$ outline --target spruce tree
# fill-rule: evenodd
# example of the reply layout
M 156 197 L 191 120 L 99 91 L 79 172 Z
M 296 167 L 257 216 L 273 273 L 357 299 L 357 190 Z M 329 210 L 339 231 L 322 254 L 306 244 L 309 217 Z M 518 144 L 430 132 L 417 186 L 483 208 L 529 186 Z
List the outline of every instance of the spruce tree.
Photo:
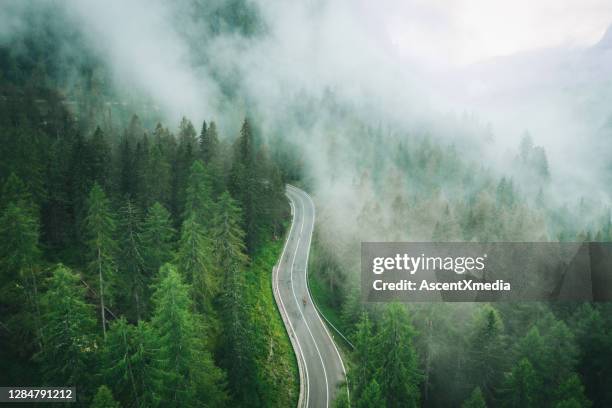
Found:
M 196 214 L 192 213 L 183 223 L 176 262 L 179 269 L 188 283 L 192 284 L 193 297 L 199 310 L 203 311 L 210 310 L 212 300 L 218 292 L 219 283 L 211 247 L 211 241 L 204 233 L 203 227 L 197 220 Z
M 373 378 L 370 382 L 365 388 L 360 396 L 357 401 L 357 407 L 360 408 L 378 407 L 382 407 L 386 406 L 386 401 L 382 394 L 381 389 L 377 381 Z
M 38 355 L 44 377 L 48 385 L 87 385 L 87 379 L 90 375 L 91 363 L 95 348 L 95 321 L 93 308 L 85 300 L 85 288 L 82 284 L 79 276 L 66 267 L 60 264 L 55 269 L 49 281 L 47 292 L 42 297 L 42 302 L 45 347 Z
M 95 395 L 92 403 L 90 407 L 93 408 L 120 408 L 119 404 L 113 397 L 111 390 L 107 386 L 103 385 L 98 388 L 98 389 Z
M 576 373 L 572 373 L 565 379 L 555 391 L 555 408 L 562 407 L 572 407 L 589 408 L 592 404 L 585 395 L 585 389 L 580 378 Z
M 364 312 L 357 326 L 355 337 L 355 349 L 354 353 L 357 363 L 355 367 L 354 382 L 353 387 L 355 391 L 355 397 L 358 401 L 361 395 L 370 384 L 371 379 L 374 377 L 375 371 L 374 358 L 375 360 L 375 346 L 373 336 L 372 325 L 369 319 L 367 312 Z
M 504 358 L 505 354 L 504 349 L 505 340 L 502 321 L 498 312 L 487 304 L 479 312 L 476 317 L 475 324 L 472 334 L 469 340 L 468 357 L 468 369 L 467 374 L 471 385 L 480 388 L 486 398 L 493 400 L 495 390 L 501 383 L 506 362 Z
M 461 406 L 461 408 L 486 408 L 486 402 L 482 393 L 479 387 L 476 387 L 472 392 L 470 396 Z
M 23 201 L 18 199 L 16 203 L 10 202 L 4 210 L 0 219 L 0 240 L 2 244 L 0 248 L 0 302 L 10 306 L 10 310 L 16 315 L 20 315 L 19 319 L 15 321 L 17 332 L 21 331 L 24 326 L 39 340 L 39 350 L 42 346 L 40 302 L 38 291 L 41 255 L 41 251 L 39 247 L 39 226 L 30 209 L 20 207 L 27 204 Z M 12 313 L 5 310 L 7 314 Z
M 408 407 L 419 407 L 419 390 L 420 376 L 417 366 L 417 356 L 412 343 L 413 338 L 415 334 L 407 312 L 404 306 L 399 304 L 390 304 L 383 314 L 380 331 L 376 339 L 377 347 L 379 351 L 378 359 L 381 369 L 378 377 L 382 392 L 387 401 L 387 407 L 391 408 Z
M 120 210 L 119 227 L 119 246 L 117 267 L 120 272 L 118 275 L 121 282 L 120 292 L 116 295 L 121 296 L 125 305 L 124 310 L 132 319 L 139 320 L 146 311 L 146 292 L 149 282 L 145 274 L 144 268 L 143 247 L 141 236 L 141 216 L 139 210 L 129 198 Z
M 524 358 L 518 362 L 511 372 L 507 379 L 504 389 L 505 394 L 504 405 L 509 408 L 530 408 L 540 406 L 537 402 L 537 394 L 540 388 L 541 384 L 540 380 L 529 360 Z
M 150 207 L 142 227 L 141 240 L 143 249 L 142 254 L 147 275 L 149 280 L 156 275 L 161 265 L 172 260 L 174 253 L 174 241 L 176 232 L 172 226 L 170 214 L 165 207 L 158 202 L 156 202 Z
M 210 352 L 205 347 L 205 332 L 199 316 L 192 312 L 192 302 L 189 295 L 189 286 L 183 283 L 179 274 L 171 264 L 165 264 L 160 270 L 160 281 L 153 296 L 155 307 L 151 323 L 157 338 L 157 357 L 155 361 L 155 368 L 158 379 L 155 392 L 160 404 L 166 407 L 197 407 L 204 401 L 211 407 L 223 406 L 226 400 L 223 372 L 214 365 Z
M 97 276 L 98 284 L 101 320 L 104 337 L 106 337 L 106 323 L 105 308 L 111 298 L 111 289 L 116 269 L 115 258 L 117 251 L 117 247 L 114 237 L 116 226 L 115 218 L 111 210 L 109 201 L 100 186 L 96 183 L 91 190 L 88 201 L 88 209 L 87 216 L 85 220 L 85 230 L 88 237 L 88 245 L 90 253 L 89 257 L 90 261 L 89 265 L 89 269 L 93 276 Z
M 103 375 L 106 382 L 115 390 L 117 398 L 127 406 L 146 407 L 153 405 L 152 392 L 154 387 L 153 364 L 155 357 L 155 343 L 156 339 L 148 324 L 142 321 L 135 326 L 128 323 L 123 317 L 112 323 L 109 328 L 107 339 L 104 345 L 102 361 L 104 365 Z
M 240 204 L 243 214 L 243 228 L 245 232 L 245 241 L 248 252 L 252 254 L 258 243 L 261 231 L 260 218 L 261 209 L 259 200 L 261 196 L 259 192 L 261 185 L 255 161 L 255 150 L 253 137 L 251 127 L 249 121 L 245 118 L 239 137 L 234 146 L 234 155 L 230 177 L 230 191 L 232 195 Z
M 218 153 L 219 146 L 219 142 L 215 123 L 213 120 L 207 128 L 206 126 L 206 122 L 204 121 L 200 135 L 200 141 L 199 139 L 200 147 L 201 157 L 204 163 L 210 166 L 214 158 L 216 158 Z
M 221 297 L 221 314 L 225 323 L 223 335 L 224 342 L 223 353 L 231 388 L 235 393 L 235 400 L 244 402 L 250 399 L 256 385 L 254 361 L 252 356 L 253 350 L 251 342 L 252 335 L 245 295 L 245 285 L 243 273 L 248 259 L 245 253 L 244 238 L 245 234 L 240 227 L 240 210 L 236 203 L 226 191 L 220 197 L 217 203 L 217 213 L 213 222 L 213 246 L 217 261 L 223 274 L 223 281 Z
M 211 188 L 209 178 L 204 166 L 200 160 L 195 160 L 191 167 L 185 195 L 185 210 L 183 216 L 185 219 L 192 215 L 196 217 L 197 222 L 204 228 L 210 227 L 213 209 L 213 200 L 211 192 Z

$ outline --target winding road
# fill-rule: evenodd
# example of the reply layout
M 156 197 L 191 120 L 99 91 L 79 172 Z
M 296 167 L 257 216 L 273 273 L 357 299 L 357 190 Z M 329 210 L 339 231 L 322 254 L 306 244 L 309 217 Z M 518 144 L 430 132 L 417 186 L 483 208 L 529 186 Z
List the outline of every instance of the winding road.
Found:
M 297 358 L 300 375 L 300 394 L 298 407 L 328 408 L 332 406 L 339 389 L 339 385 L 346 381 L 346 371 L 339 351 L 328 329 L 314 306 L 307 284 L 307 267 L 315 217 L 314 203 L 308 194 L 298 188 L 288 185 L 285 193 L 289 199 L 292 211 L 292 224 L 280 259 L 273 272 L 273 287 L 276 301 L 282 316 Z

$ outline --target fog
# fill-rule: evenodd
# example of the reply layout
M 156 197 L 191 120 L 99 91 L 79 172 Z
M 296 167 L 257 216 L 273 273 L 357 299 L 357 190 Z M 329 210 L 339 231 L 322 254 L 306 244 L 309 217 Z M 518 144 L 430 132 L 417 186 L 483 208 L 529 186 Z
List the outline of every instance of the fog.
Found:
M 141 94 L 158 106 L 165 123 L 175 125 L 185 115 L 197 124 L 206 118 L 218 121 L 223 137 L 235 136 L 245 114 L 253 118 L 263 135 L 278 135 L 299 145 L 313 192 L 336 226 L 349 224 L 367 201 L 376 200 L 374 192 L 356 188 L 364 146 L 374 142 L 361 140 L 366 124 L 396 142 L 407 135 L 431 137 L 434 143 L 457 146 L 462 157 L 500 176 L 512 171 L 520 139 L 526 130 L 547 151 L 553 185 L 551 196 L 560 202 L 572 202 L 586 194 L 608 206 L 609 196 L 609 103 L 612 91 L 608 73 L 612 67 L 612 40 L 610 34 L 598 43 L 612 19 L 612 7 L 601 1 L 519 2 L 513 7 L 482 1 L 444 2 L 400 1 L 366 2 L 313 0 L 294 2 L 256 0 L 245 3 L 258 17 L 254 29 L 247 35 L 229 27 L 210 29 L 207 22 L 226 2 L 116 0 L 104 2 L 77 0 L 52 0 L 31 2 L 3 2 L 1 7 L 0 36 L 3 42 L 14 41 L 38 7 L 51 7 L 65 12 L 70 29 L 80 33 L 88 49 L 107 65 L 117 95 Z

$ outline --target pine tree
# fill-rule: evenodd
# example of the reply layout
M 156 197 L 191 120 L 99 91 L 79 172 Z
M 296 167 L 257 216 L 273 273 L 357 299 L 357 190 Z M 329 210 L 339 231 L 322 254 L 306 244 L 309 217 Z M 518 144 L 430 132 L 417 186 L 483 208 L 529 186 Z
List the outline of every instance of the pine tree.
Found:
M 153 405 L 152 392 L 154 385 L 153 372 L 153 363 L 155 358 L 154 347 L 155 339 L 149 325 L 142 321 L 136 326 L 129 324 L 123 317 L 110 324 L 107 339 L 104 346 L 103 355 L 104 368 L 103 373 L 107 384 L 111 385 L 120 401 L 124 402 L 126 406 L 146 407 Z
M 371 379 L 374 377 L 375 371 L 374 359 L 375 347 L 372 329 L 372 325 L 368 317 L 367 312 L 364 312 L 357 326 L 355 337 L 355 357 L 357 362 L 355 370 L 353 387 L 355 391 L 355 396 L 358 401 L 361 395 L 370 384 Z
M 159 128 L 155 130 L 159 133 L 155 139 L 153 144 L 149 150 L 149 157 L 147 161 L 148 167 L 142 178 L 142 181 L 146 187 L 151 202 L 159 202 L 166 206 L 170 205 L 171 199 L 171 178 L 172 180 L 170 159 L 171 155 L 167 146 L 163 145 L 165 138 L 163 130 Z
M 183 216 L 185 220 L 193 214 L 196 218 L 197 222 L 204 228 L 208 228 L 211 223 L 212 211 L 213 203 L 211 191 L 210 181 L 203 165 L 201 161 L 195 160 L 191 167 L 185 195 L 185 210 Z
M 39 226 L 37 221 L 30 210 L 22 208 L 26 203 L 18 198 L 16 202 L 10 202 L 0 217 L 0 239 L 2 243 L 0 247 L 0 300 L 5 304 L 11 304 L 14 315 L 20 314 L 18 326 L 28 326 L 28 322 L 32 322 L 31 330 L 39 340 L 39 348 L 42 348 L 41 322 L 38 287 L 38 280 L 41 251 L 39 247 Z M 31 319 L 27 318 L 28 314 L 34 317 Z M 18 313 L 25 310 L 26 314 Z M 22 302 L 24 296 L 26 301 Z
M 45 323 L 43 331 L 45 343 L 43 350 L 38 356 L 44 376 L 48 384 L 63 385 L 77 384 L 81 386 L 87 385 L 93 353 L 95 349 L 95 321 L 93 308 L 85 302 L 85 288 L 81 283 L 80 278 L 66 267 L 60 264 L 55 269 L 49 283 L 47 292 L 42 297 L 43 322 Z
M 103 385 L 98 388 L 98 389 L 92 403 L 90 407 L 93 408 L 120 408 L 120 404 L 114 400 L 111 390 L 107 386 Z
M 417 356 L 411 341 L 414 336 L 414 330 L 404 306 L 397 304 L 391 304 L 384 312 L 380 331 L 376 339 L 377 347 L 380 353 L 378 357 L 381 369 L 378 377 L 382 392 L 387 401 L 387 407 L 391 408 L 402 407 L 419 407 L 419 387 L 420 377 L 417 367 Z
M 243 228 L 245 232 L 245 242 L 249 253 L 253 253 L 258 243 L 261 228 L 259 215 L 261 210 L 259 200 L 258 189 L 260 188 L 260 184 L 255 163 L 255 151 L 253 137 L 250 125 L 247 119 L 244 120 L 239 139 L 236 142 L 234 148 L 234 159 L 232 166 L 230 177 L 230 191 L 233 197 L 239 202 L 243 212 Z
M 204 331 L 198 315 L 192 312 L 192 302 L 189 295 L 189 286 L 183 283 L 179 274 L 169 263 L 160 269 L 160 282 L 157 286 L 154 298 L 155 309 L 151 322 L 158 339 L 157 345 L 156 372 L 159 379 L 155 393 L 161 405 L 165 407 L 198 407 L 204 400 L 210 407 L 223 406 L 226 400 L 223 372 L 215 366 L 209 351 L 205 349 Z
M 139 320 L 146 310 L 146 292 L 149 282 L 146 277 L 144 269 L 143 246 L 141 238 L 141 216 L 139 211 L 129 198 L 120 210 L 119 237 L 118 266 L 121 283 L 121 291 L 117 294 L 122 296 L 123 300 L 127 306 L 123 308 L 134 319 Z
M 216 125 L 214 121 L 211 122 L 208 128 L 206 128 L 206 122 L 204 121 L 200 135 L 200 141 L 199 139 L 201 156 L 204 163 L 208 165 L 212 163 L 213 159 L 217 157 L 218 153 L 219 145 L 218 135 L 217 134 Z
M 174 253 L 174 241 L 176 232 L 172 226 L 170 214 L 159 202 L 155 202 L 150 208 L 144 222 L 142 227 L 141 240 L 143 248 L 143 257 L 148 280 L 156 275 L 161 265 L 172 260 Z
M 590 408 L 592 404 L 585 395 L 585 389 L 579 377 L 576 373 L 571 373 L 565 381 L 561 382 L 560 386 L 555 391 L 555 408 L 566 407 L 571 407 Z
M 386 402 L 381 392 L 381 389 L 375 378 L 374 380 L 373 378 L 364 390 L 362 394 L 357 401 L 357 407 L 360 408 L 378 407 L 382 407 L 386 406 Z
M 487 305 L 482 308 L 476 317 L 474 330 L 471 336 L 468 351 L 468 376 L 473 386 L 479 386 L 486 398 L 494 399 L 494 391 L 500 384 L 502 380 L 501 376 L 504 371 L 505 364 L 504 355 L 504 347 L 503 324 L 499 313 L 494 309 Z
M 204 233 L 203 227 L 197 220 L 195 213 L 193 213 L 183 222 L 181 235 L 177 257 L 177 265 L 182 274 L 185 276 L 186 281 L 193 285 L 193 297 L 199 310 L 203 311 L 210 310 L 212 298 L 218 293 L 219 281 L 213 259 L 210 240 Z
M 508 378 L 504 389 L 506 396 L 503 403 L 509 408 L 530 408 L 540 406 L 537 402 L 537 393 L 541 385 L 540 380 L 529 360 L 524 358 L 514 367 Z
M 104 133 L 98 125 L 95 130 L 93 135 L 88 142 L 88 149 L 90 157 L 89 167 L 91 165 L 91 171 L 93 176 L 93 180 L 106 189 L 109 189 L 111 185 L 110 180 L 110 168 L 109 164 L 111 161 L 111 156 L 110 147 L 107 142 Z
M 173 191 L 175 203 L 174 215 L 177 220 L 184 214 L 185 194 L 191 166 L 196 158 L 196 151 L 197 147 L 196 132 L 191 122 L 185 118 L 183 118 L 179 127 L 179 131 L 178 138 L 179 142 L 173 166 Z
M 111 211 L 110 204 L 103 191 L 98 184 L 94 184 L 89 196 L 88 203 L 88 212 L 85 221 L 85 229 L 89 239 L 88 244 L 90 252 L 90 263 L 89 268 L 92 274 L 98 278 L 99 297 L 100 301 L 100 311 L 104 338 L 106 334 L 105 300 L 112 299 L 111 289 L 116 267 L 115 262 L 115 257 L 117 252 L 116 243 L 114 240 L 116 225 L 115 219 Z
M 33 205 L 33 199 L 25 184 L 13 171 L 11 173 L 5 182 L 2 187 L 2 201 L 0 205 L 0 209 L 5 209 L 10 202 L 25 209 L 33 210 L 33 215 L 35 215 L 35 208 Z
M 250 340 L 252 336 L 250 321 L 248 316 L 245 296 L 244 269 L 248 260 L 243 240 L 245 234 L 240 227 L 240 210 L 236 203 L 226 191 L 220 197 L 217 203 L 217 213 L 213 221 L 213 247 L 216 258 L 221 270 L 224 274 L 221 298 L 221 314 L 225 323 L 223 336 L 224 342 L 223 354 L 228 373 L 231 389 L 235 391 L 235 400 L 244 402 L 248 401 L 253 390 L 256 385 L 254 364 Z
M 133 150 L 127 134 L 121 140 L 119 148 L 119 192 L 121 196 L 133 197 L 135 190 L 135 182 L 136 182 L 134 166 L 134 159 Z
M 235 281 L 240 273 L 242 268 L 247 264 L 248 260 L 244 243 L 245 233 L 240 226 L 241 212 L 237 202 L 230 196 L 228 192 L 224 192 L 219 198 L 216 204 L 216 213 L 212 223 L 211 235 L 213 252 L 216 256 L 216 260 L 223 274 L 224 289 L 227 291 L 232 281 Z
M 469 398 L 462 404 L 461 408 L 486 408 L 486 403 L 483 395 L 479 387 L 476 387 L 472 392 Z

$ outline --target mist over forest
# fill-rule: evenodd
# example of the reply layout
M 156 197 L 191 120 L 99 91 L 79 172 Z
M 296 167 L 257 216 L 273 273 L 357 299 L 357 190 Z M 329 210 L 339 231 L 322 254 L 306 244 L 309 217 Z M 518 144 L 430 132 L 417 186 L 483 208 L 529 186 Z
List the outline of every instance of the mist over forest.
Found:
M 351 401 L 337 400 L 338 406 L 506 406 L 603 407 L 612 404 L 608 383 L 612 377 L 612 325 L 610 304 L 440 305 L 366 305 L 358 302 L 360 241 L 471 242 L 611 241 L 612 131 L 612 19 L 589 29 L 588 42 L 559 41 L 493 55 L 455 55 L 442 5 L 336 1 L 190 0 L 164 1 L 14 0 L 0 4 L 0 129 L 2 133 L 0 176 L 4 238 L 21 234 L 32 240 L 30 246 L 3 248 L 2 300 L 5 354 L 14 370 L 8 380 L 87 376 L 86 406 L 110 392 L 123 406 L 166 406 L 169 388 L 182 380 L 168 378 L 137 350 L 167 346 L 165 358 L 172 360 L 172 344 L 164 344 L 166 293 L 178 293 L 187 337 L 175 341 L 194 351 L 178 370 L 190 380 L 184 407 L 206 397 L 213 406 L 286 406 L 296 404 L 296 368 L 279 320 L 268 323 L 260 311 L 275 312 L 265 278 L 279 253 L 290 213 L 282 192 L 287 181 L 309 190 L 317 205 L 317 218 L 309 278 L 329 316 L 356 345 L 348 349 Z M 48 302 L 71 297 L 82 318 L 79 328 L 92 335 L 83 341 L 101 352 L 85 354 L 71 375 L 45 349 L 40 312 L 61 321 Z M 109 302 L 118 313 L 107 326 L 98 293 L 80 290 L 78 281 L 96 286 L 94 248 L 105 247 L 104 232 L 108 233 Z M 395 385 L 369 338 L 387 341 L 392 323 L 402 327 L 405 364 L 394 373 L 403 385 Z M 108 330 L 109 344 L 127 348 L 141 376 L 128 387 L 122 383 L 121 358 L 99 340 Z M 201 252 L 187 253 L 190 243 L 207 241 Z M 268 361 L 259 357 L 268 348 L 279 347 Z M 106 369 L 84 375 L 98 363 Z M 210 373 L 193 361 L 203 359 Z M 237 329 L 229 322 L 248 321 Z M 225 247 L 226 259 L 214 252 Z M 120 346 L 123 334 L 133 339 Z M 28 360 L 33 366 L 16 372 Z M 140 238 L 131 240 L 132 226 Z

